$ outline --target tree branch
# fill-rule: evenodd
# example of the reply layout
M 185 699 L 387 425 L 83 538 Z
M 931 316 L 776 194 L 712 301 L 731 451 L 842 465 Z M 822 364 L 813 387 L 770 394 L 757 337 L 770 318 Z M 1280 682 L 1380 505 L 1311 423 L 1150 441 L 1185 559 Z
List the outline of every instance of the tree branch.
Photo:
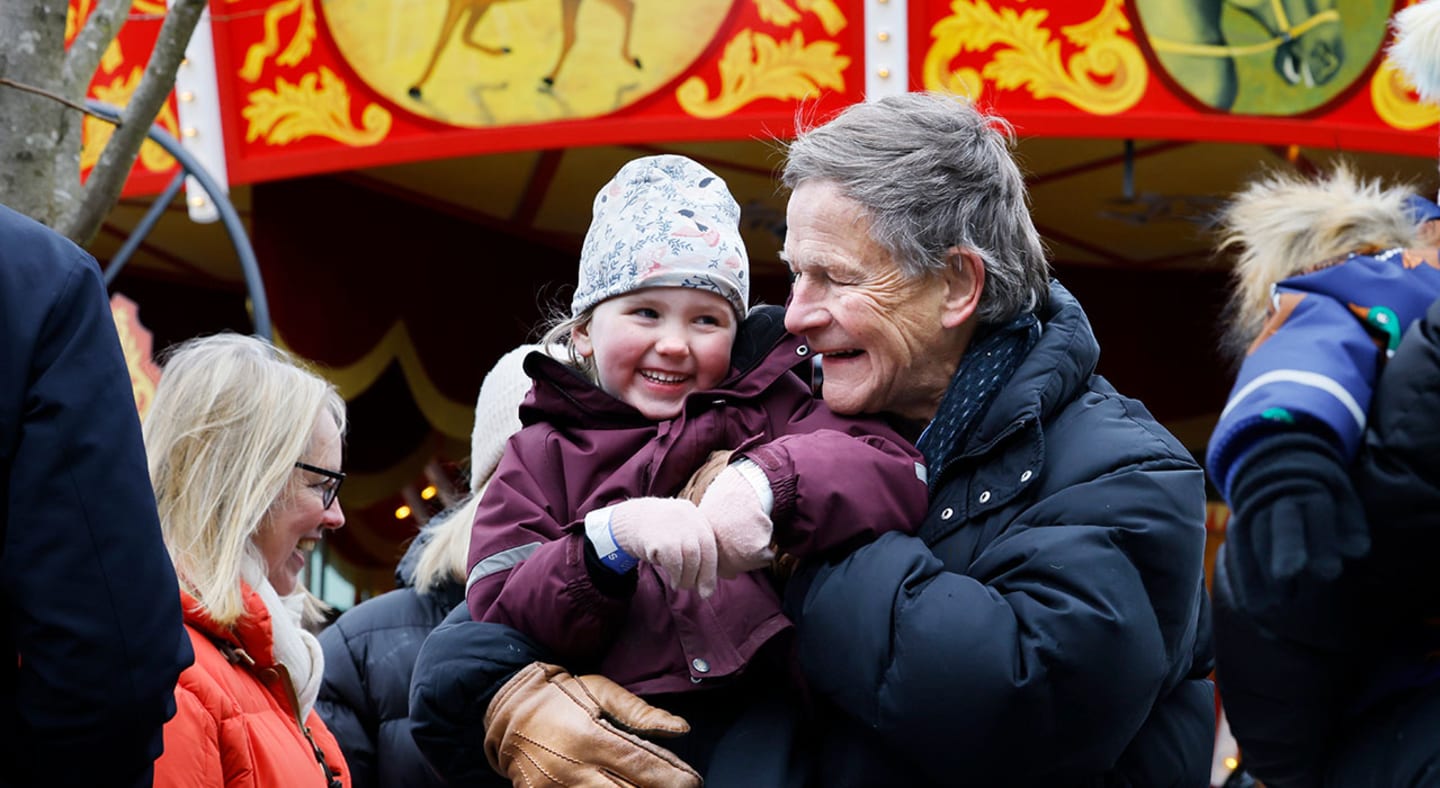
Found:
M 93 239 L 103 220 L 118 199 L 151 125 L 163 107 L 174 85 L 175 77 L 189 40 L 206 6 L 207 0 L 176 0 L 167 13 L 141 81 L 129 102 L 122 110 L 122 122 L 103 150 L 84 187 L 82 199 L 65 211 L 56 225 L 57 230 L 84 247 Z
M 83 99 L 103 57 L 105 51 L 110 46 L 129 13 L 134 0 L 99 0 L 67 50 L 62 69 L 62 86 L 66 95 L 75 100 Z
M 47 98 L 71 108 L 96 117 L 102 117 L 82 104 L 68 99 L 56 93 L 23 83 L 0 77 L 0 85 L 6 86 L 29 93 Z

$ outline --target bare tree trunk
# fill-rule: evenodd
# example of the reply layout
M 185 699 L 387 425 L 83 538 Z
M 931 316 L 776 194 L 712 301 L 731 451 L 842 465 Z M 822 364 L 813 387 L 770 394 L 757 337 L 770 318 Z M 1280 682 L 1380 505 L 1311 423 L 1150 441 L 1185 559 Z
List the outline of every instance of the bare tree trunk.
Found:
M 58 158 L 70 148 L 65 137 L 65 113 L 72 111 L 49 98 L 0 86 L 0 202 L 50 225 L 60 211 L 53 201 L 54 174 Z M 66 0 L 3 0 L 0 4 L 0 77 L 58 94 L 63 93 L 64 32 L 68 5 Z M 74 155 L 78 157 L 78 140 L 73 140 Z
M 108 142 L 84 186 L 82 198 L 63 207 L 54 228 L 82 245 L 86 245 L 93 239 L 105 217 L 117 201 L 150 128 L 174 87 L 175 77 L 191 36 L 206 6 L 207 0 L 175 0 L 167 13 L 141 81 L 121 114 L 122 122 Z

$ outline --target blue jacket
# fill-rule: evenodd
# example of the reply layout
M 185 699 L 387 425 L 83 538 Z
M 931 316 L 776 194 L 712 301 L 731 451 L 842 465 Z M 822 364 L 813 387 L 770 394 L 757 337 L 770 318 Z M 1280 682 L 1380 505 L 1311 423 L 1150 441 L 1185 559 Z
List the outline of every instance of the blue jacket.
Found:
M 0 537 L 0 604 L 0 739 L 14 756 L 0 763 L 0 785 L 93 785 L 101 773 L 106 785 L 150 786 L 153 760 L 162 752 L 162 726 L 173 714 L 175 680 L 194 657 L 181 619 L 177 580 L 162 540 L 129 376 L 96 263 L 88 254 L 44 226 L 0 205 Z
M 1207 600 L 1203 583 L 1205 492 L 1201 468 L 1137 401 L 1119 395 L 1094 369 L 1100 351 L 1080 305 L 1057 283 L 1040 315 L 1044 333 L 970 434 L 962 436 L 939 472 L 928 514 L 916 536 L 887 535 L 790 586 L 786 608 L 796 620 L 799 661 L 814 694 L 840 711 L 821 735 L 819 786 L 943 785 L 1066 785 L 1207 786 L 1215 725 Z
M 421 788 L 444 785 L 427 766 L 416 747 L 410 731 L 409 690 L 416 657 L 425 638 L 463 598 L 463 584 L 456 580 L 421 594 L 413 585 L 414 570 L 427 533 L 414 541 L 396 571 L 399 588 L 362 603 L 344 613 L 318 636 L 325 656 L 325 672 L 315 708 L 337 740 L 350 767 L 353 788 Z
M 1440 502 L 1440 425 L 1440 301 L 1435 301 L 1423 319 L 1411 327 L 1378 380 L 1361 449 L 1352 469 L 1352 479 L 1365 509 L 1372 551 L 1331 582 L 1301 576 L 1306 585 L 1286 616 L 1302 632 L 1323 630 L 1325 636 L 1305 643 L 1267 631 L 1235 607 L 1223 561 L 1215 566 L 1216 637 L 1223 650 L 1220 677 L 1226 709 L 1250 772 L 1277 787 L 1429 784 L 1437 756 L 1432 737 L 1405 734 L 1434 727 L 1414 719 L 1428 708 L 1432 720 L 1440 707 L 1440 668 L 1429 655 L 1440 650 L 1440 577 L 1434 570 L 1434 557 L 1440 553 L 1440 529 L 1436 528 Z M 1317 641 L 1339 644 L 1328 649 L 1311 645 Z
M 1233 470 L 1257 439 L 1275 430 L 1304 429 L 1328 439 L 1347 462 L 1356 456 L 1366 424 L 1373 387 L 1386 357 L 1395 351 L 1401 336 L 1440 293 L 1440 262 L 1436 249 L 1391 249 L 1375 253 L 1352 255 L 1338 263 L 1276 284 L 1273 315 L 1242 365 L 1209 446 L 1206 464 L 1218 488 L 1229 498 Z

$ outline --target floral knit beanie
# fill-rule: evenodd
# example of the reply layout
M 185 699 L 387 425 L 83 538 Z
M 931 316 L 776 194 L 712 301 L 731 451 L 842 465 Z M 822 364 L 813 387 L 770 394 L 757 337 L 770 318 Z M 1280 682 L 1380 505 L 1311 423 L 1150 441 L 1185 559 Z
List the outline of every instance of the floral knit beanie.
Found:
M 595 196 L 593 216 L 581 253 L 577 287 L 572 303 L 572 317 L 578 317 L 604 300 L 644 288 L 676 286 L 708 290 L 726 298 L 740 319 L 746 315 L 749 296 L 748 257 L 739 232 L 740 208 L 721 178 L 692 160 L 679 155 L 658 155 L 629 161 Z

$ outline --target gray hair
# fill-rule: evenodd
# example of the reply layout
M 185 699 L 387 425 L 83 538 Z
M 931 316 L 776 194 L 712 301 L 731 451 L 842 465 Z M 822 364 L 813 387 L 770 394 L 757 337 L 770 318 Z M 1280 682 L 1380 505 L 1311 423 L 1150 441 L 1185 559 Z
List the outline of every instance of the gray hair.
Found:
M 949 94 L 916 92 L 852 105 L 821 126 L 801 131 L 788 148 L 781 182 L 792 190 L 809 181 L 830 181 L 870 214 L 872 239 L 892 254 L 904 274 L 915 278 L 944 270 L 947 249 L 957 246 L 977 253 L 985 267 L 985 283 L 977 313 L 980 323 L 1002 323 L 1039 306 L 1048 300 L 1049 269 L 1041 241 L 1031 219 L 1023 176 L 1012 156 L 1013 132 L 1007 121 L 978 110 L 967 100 Z

